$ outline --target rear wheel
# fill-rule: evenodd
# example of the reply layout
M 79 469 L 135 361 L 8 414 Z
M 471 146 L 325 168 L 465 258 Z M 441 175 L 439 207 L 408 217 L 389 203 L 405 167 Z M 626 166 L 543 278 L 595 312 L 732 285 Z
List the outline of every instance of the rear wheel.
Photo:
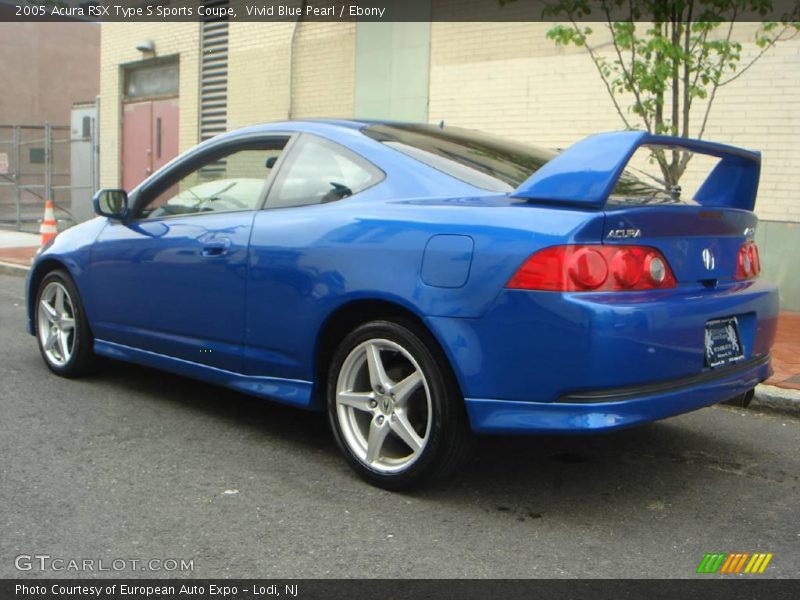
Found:
M 93 341 L 81 300 L 76 287 L 66 272 L 58 270 L 47 274 L 39 286 L 35 306 L 37 339 L 40 352 L 47 366 L 56 374 L 67 377 L 74 377 L 84 374 L 94 366 Z
M 328 377 L 328 413 L 336 440 L 349 463 L 361 477 L 373 484 L 389 489 L 408 488 L 442 478 L 454 472 L 469 455 L 471 436 L 462 400 L 449 367 L 437 354 L 435 344 L 428 333 L 411 322 L 399 321 L 374 321 L 359 327 L 344 339 L 334 355 Z

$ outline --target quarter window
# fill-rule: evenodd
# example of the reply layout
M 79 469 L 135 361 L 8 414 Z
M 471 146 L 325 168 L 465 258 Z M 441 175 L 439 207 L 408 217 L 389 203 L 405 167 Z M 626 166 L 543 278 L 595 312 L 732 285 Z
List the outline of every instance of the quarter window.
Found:
M 363 159 L 339 145 L 311 135 L 303 135 L 295 143 L 277 177 L 268 199 L 267 206 L 271 208 L 297 206 L 324 203 L 342 199 L 358 193 L 380 181 L 383 175 L 381 171 Z

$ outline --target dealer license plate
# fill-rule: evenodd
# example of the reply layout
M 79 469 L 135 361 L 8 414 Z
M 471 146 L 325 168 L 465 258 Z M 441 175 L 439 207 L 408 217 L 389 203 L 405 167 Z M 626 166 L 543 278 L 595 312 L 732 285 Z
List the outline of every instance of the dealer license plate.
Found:
M 713 368 L 725 365 L 742 359 L 744 355 L 739 333 L 737 317 L 731 317 L 707 321 L 705 331 L 705 353 L 708 366 Z

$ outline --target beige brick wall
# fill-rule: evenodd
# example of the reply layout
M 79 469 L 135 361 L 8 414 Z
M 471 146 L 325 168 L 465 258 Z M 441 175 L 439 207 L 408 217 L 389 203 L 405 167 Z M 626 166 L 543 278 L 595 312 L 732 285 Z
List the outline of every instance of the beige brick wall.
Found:
M 199 41 L 200 27 L 198 23 L 151 23 L 134 25 L 129 23 L 103 23 L 101 34 L 101 65 L 100 88 L 101 101 L 100 130 L 100 187 L 118 187 L 120 182 L 121 136 L 121 117 L 122 65 L 140 61 L 143 55 L 135 47 L 138 42 L 145 40 L 154 40 L 157 57 L 179 55 L 180 81 L 179 145 L 181 152 L 196 144 L 198 139 Z
M 429 119 L 487 130 L 528 142 L 554 147 L 564 147 L 596 131 L 623 129 L 623 125 L 589 57 L 583 49 L 557 47 L 544 36 L 550 23 L 490 23 L 434 22 L 432 27 Z M 800 40 L 792 40 L 772 49 L 749 71 L 733 83 L 719 90 L 704 138 L 760 150 L 763 154 L 762 176 L 757 211 L 761 218 L 800 222 L 800 207 L 797 190 L 800 185 L 800 156 L 794 147 L 800 132 L 800 77 Z M 682 182 L 690 190 L 697 184 L 701 160 Z M 742 41 L 751 40 L 753 25 L 737 26 L 736 38 Z M 758 50 L 752 43 L 744 43 L 745 60 Z M 592 24 L 598 32 L 602 24 Z
M 355 55 L 356 27 L 355 23 L 331 22 L 303 22 L 298 29 L 295 46 L 295 54 L 293 78 L 294 92 L 293 118 L 329 117 L 352 118 L 354 112 L 355 66 Z
M 229 65 L 228 128 L 232 129 L 260 122 L 286 119 L 288 107 L 288 69 L 289 43 L 293 26 L 292 22 L 270 23 L 238 23 L 229 24 Z
M 287 119 L 289 107 L 289 50 L 294 22 L 280 22 L 276 23 L 231 23 L 229 39 L 229 94 L 228 107 L 229 125 L 231 129 L 255 123 Z M 351 23 L 299 22 L 295 34 L 292 80 L 292 118 L 327 117 L 352 117 L 354 108 L 355 25 Z

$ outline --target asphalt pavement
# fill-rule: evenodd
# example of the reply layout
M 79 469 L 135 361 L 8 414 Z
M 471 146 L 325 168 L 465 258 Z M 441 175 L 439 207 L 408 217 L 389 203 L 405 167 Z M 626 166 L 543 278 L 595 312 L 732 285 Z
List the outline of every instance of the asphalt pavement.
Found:
M 774 554 L 765 574 L 732 577 L 796 577 L 800 571 L 800 420 L 719 406 L 630 430 L 602 436 L 482 439 L 472 463 L 458 479 L 437 488 L 410 494 L 389 493 L 361 483 L 340 459 L 323 417 L 141 367 L 107 362 L 99 374 L 82 380 L 65 380 L 52 375 L 42 363 L 34 339 L 24 332 L 23 278 L 0 276 L 0 577 L 167 576 L 204 577 L 495 577 L 726 577 L 694 574 L 706 552 L 762 552 Z M 43 556 L 64 560 L 127 561 L 124 571 L 39 570 L 36 559 L 18 561 L 17 556 Z M 193 571 L 154 572 L 128 569 L 132 560 L 192 560 Z

